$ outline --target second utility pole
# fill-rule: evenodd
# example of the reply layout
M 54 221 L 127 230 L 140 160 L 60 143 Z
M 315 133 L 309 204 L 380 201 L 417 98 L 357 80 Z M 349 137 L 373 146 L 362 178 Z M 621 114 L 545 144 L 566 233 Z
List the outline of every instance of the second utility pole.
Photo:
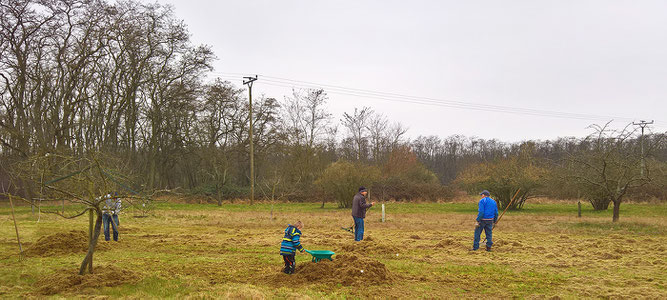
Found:
M 253 139 L 253 124 L 252 101 L 252 88 L 253 82 L 258 79 L 257 75 L 254 77 L 243 77 L 244 79 L 243 84 L 249 86 L 249 135 L 250 169 L 250 176 L 251 188 L 250 203 L 252 206 L 254 199 L 254 162 Z
M 643 121 L 645 120 L 640 120 L 639 124 L 634 122 L 632 124 L 636 126 L 640 126 L 641 130 L 641 142 L 640 140 L 641 146 L 641 168 L 640 173 L 642 177 L 644 176 L 646 165 L 645 167 L 644 148 L 644 130 L 647 125 L 650 125 L 654 123 L 654 121 L 649 122 Z

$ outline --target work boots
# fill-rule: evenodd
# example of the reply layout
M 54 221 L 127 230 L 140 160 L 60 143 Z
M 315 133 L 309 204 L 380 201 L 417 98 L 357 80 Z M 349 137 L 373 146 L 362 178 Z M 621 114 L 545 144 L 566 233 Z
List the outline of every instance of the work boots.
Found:
M 491 247 L 487 246 L 486 247 L 486 251 L 488 252 L 492 252 Z

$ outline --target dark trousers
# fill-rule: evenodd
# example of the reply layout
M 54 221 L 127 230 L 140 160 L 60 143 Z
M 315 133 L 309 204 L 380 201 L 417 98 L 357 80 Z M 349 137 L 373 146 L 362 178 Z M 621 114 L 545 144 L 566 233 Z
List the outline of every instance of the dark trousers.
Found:
M 291 255 L 283 255 L 283 257 L 285 265 L 283 272 L 287 274 L 291 274 L 294 272 L 295 268 L 295 255 L 293 254 Z
M 359 241 L 363 240 L 364 228 L 364 220 L 363 218 L 353 217 L 355 226 L 355 241 Z
M 111 226 L 113 230 L 113 239 L 114 241 L 118 241 L 119 232 L 118 231 L 119 219 L 117 214 L 110 215 L 106 213 L 104 214 L 103 215 L 103 224 L 105 240 L 108 241 L 110 240 L 110 233 L 109 228 L 111 224 Z
M 482 230 L 483 232 L 484 230 L 486 237 L 487 241 L 486 242 L 486 246 L 490 248 L 493 245 L 492 238 L 493 220 L 483 220 L 479 222 L 480 225 L 475 228 L 473 249 L 478 249 L 481 237 Z

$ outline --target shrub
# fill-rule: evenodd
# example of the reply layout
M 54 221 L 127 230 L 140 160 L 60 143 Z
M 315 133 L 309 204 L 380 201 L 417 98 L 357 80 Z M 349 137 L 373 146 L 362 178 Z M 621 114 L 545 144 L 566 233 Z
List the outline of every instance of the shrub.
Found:
M 380 176 L 380 170 L 375 167 L 341 160 L 333 163 L 327 167 L 319 179 L 317 179 L 316 184 L 324 193 L 327 196 L 334 198 L 340 208 L 350 208 L 352 205 L 352 199 L 360 186 L 371 186 L 377 181 Z

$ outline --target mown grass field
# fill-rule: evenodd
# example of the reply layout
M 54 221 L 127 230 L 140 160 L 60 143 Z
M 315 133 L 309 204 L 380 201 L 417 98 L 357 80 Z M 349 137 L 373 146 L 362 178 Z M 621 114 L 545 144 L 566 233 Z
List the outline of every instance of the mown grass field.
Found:
M 128 210 L 120 218 L 121 242 L 104 242 L 95 256 L 95 275 L 74 276 L 85 253 L 73 246 L 85 242 L 85 234 L 75 231 L 87 231 L 88 217 L 69 220 L 46 214 L 32 214 L 29 207 L 21 206 L 16 209 L 19 231 L 27 253 L 23 261 L 18 261 L 16 237 L 9 207 L 3 203 L 0 212 L 0 297 L 61 297 L 72 298 L 98 296 L 138 298 L 476 298 L 483 297 L 506 298 L 667 298 L 667 204 L 623 204 L 620 223 L 611 224 L 611 211 L 595 212 L 585 204 L 582 217 L 578 219 L 576 203 L 525 204 L 524 210 L 508 212 L 494 232 L 494 252 L 471 252 L 476 202 L 464 203 L 429 203 L 421 204 L 387 203 L 387 222 L 381 223 L 379 205 L 369 211 L 366 221 L 366 241 L 354 244 L 352 235 L 340 228 L 352 224 L 349 210 L 336 209 L 332 203 L 322 210 L 317 203 L 274 205 L 274 219 L 270 218 L 271 204 L 226 204 L 221 207 L 211 204 L 183 204 L 161 203 L 149 218 L 135 218 L 136 211 Z M 336 251 L 338 262 L 311 263 L 308 255 L 297 255 L 297 273 L 290 275 L 281 274 L 282 261 L 277 251 L 285 226 L 298 219 L 304 222 L 302 242 L 307 249 L 323 249 Z M 52 244 L 47 252 L 38 238 L 49 236 Z

